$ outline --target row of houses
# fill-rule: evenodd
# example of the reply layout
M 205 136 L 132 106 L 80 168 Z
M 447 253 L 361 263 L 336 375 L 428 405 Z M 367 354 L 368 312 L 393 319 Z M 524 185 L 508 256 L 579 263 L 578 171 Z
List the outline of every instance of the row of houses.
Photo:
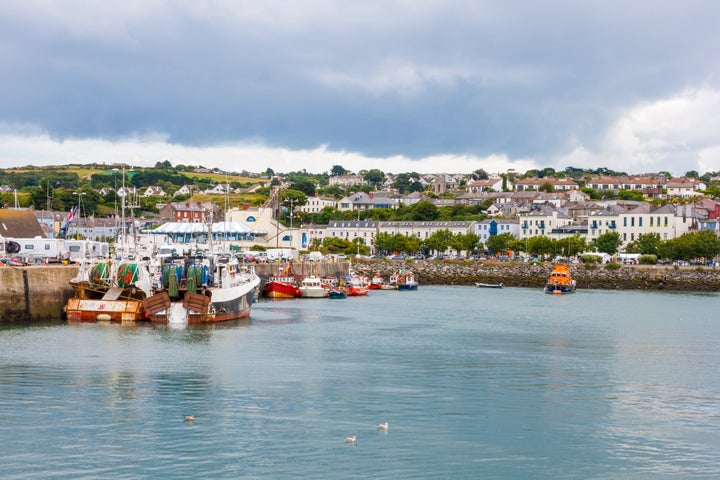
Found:
M 174 198 L 183 195 L 192 195 L 196 193 L 215 195 L 224 195 L 230 193 L 251 193 L 258 188 L 263 187 L 259 183 L 247 188 L 234 188 L 229 184 L 218 184 L 209 189 L 201 190 L 196 186 L 187 184 L 182 186 L 172 194 Z M 100 195 L 106 196 L 113 192 L 120 196 L 126 196 L 129 198 L 140 197 L 144 198 L 155 197 L 167 197 L 168 195 L 161 186 L 149 186 L 144 188 L 130 187 L 121 187 L 116 190 L 111 187 L 105 187 L 97 191 Z
M 488 179 L 476 180 L 471 175 L 451 174 L 421 175 L 416 181 L 422 185 L 424 190 L 430 190 L 438 194 L 450 191 L 460 192 L 460 185 L 464 184 L 466 193 L 478 193 L 488 191 L 539 191 L 549 186 L 554 191 L 578 190 L 582 185 L 570 178 L 539 177 L 525 178 L 513 181 L 496 174 L 491 175 Z M 605 176 L 591 176 L 585 180 L 583 186 L 602 192 L 618 193 L 622 190 L 639 191 L 647 198 L 688 198 L 700 195 L 708 186 L 698 178 L 682 177 L 667 179 L 663 174 L 648 174 L 644 175 L 620 176 L 615 177 Z M 344 187 L 360 186 L 368 183 L 359 175 L 330 176 L 329 184 Z M 388 174 L 380 189 L 391 190 L 397 176 Z
M 658 207 L 642 202 L 624 201 L 610 201 L 588 202 L 581 192 L 572 191 L 551 195 L 527 192 L 515 192 L 510 199 L 508 194 L 493 193 L 496 216 L 480 221 L 435 221 L 413 222 L 358 220 L 335 220 L 326 225 L 307 224 L 288 229 L 276 221 L 274 207 L 252 207 L 234 208 L 224 213 L 214 203 L 203 204 L 191 202 L 170 202 L 162 208 L 162 220 L 126 219 L 125 231 L 140 232 L 166 222 L 195 223 L 226 220 L 244 225 L 252 234 L 243 238 L 239 245 L 242 250 L 250 250 L 254 245 L 307 249 L 316 241 L 321 242 L 327 238 L 340 238 L 351 241 L 358 238 L 371 249 L 378 233 L 399 234 L 425 240 L 438 231 L 446 229 L 454 234 L 476 233 L 484 244 L 491 236 L 508 233 L 521 240 L 541 235 L 557 239 L 579 234 L 591 243 L 606 232 L 617 232 L 624 244 L 634 241 L 641 235 L 648 233 L 658 233 L 663 241 L 676 238 L 686 233 L 701 230 L 712 230 L 719 233 L 720 202 L 708 199 L 685 205 L 670 204 Z M 81 216 L 73 220 L 69 233 L 92 239 L 116 237 L 119 227 L 119 219 Z M 65 212 L 32 211 L 36 224 L 42 227 L 41 235 L 49 237 L 56 236 L 67 216 Z M 2 226 L 17 225 L 17 212 L 22 209 L 0 209 L 3 216 Z M 21 234 L 36 236 L 39 231 L 26 229 Z M 10 236 L 6 228 L 0 235 Z M 504 216 L 503 211 L 512 213 Z

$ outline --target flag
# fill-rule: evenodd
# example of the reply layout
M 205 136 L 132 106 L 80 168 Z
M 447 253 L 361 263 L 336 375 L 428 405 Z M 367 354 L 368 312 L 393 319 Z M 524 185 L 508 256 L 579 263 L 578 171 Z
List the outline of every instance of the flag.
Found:
M 74 218 L 77 213 L 77 209 L 78 209 L 77 205 L 74 205 L 70 210 L 68 214 L 68 218 L 67 221 L 68 223 L 72 222 Z

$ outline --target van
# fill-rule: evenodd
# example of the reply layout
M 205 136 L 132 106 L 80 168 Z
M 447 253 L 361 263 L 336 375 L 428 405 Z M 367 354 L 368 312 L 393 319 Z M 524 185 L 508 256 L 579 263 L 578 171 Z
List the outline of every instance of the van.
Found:
M 282 260 L 287 261 L 291 260 L 295 261 L 299 259 L 299 253 L 297 249 L 289 248 L 272 248 L 265 251 L 268 261 L 273 261 Z
M 318 251 L 311 251 L 313 252 L 309 252 L 306 256 L 306 260 L 311 262 L 315 262 L 322 261 L 323 257 L 322 253 Z
M 171 259 L 179 256 L 177 249 L 174 247 L 166 246 L 162 246 L 164 247 L 160 247 L 156 256 L 160 260 Z

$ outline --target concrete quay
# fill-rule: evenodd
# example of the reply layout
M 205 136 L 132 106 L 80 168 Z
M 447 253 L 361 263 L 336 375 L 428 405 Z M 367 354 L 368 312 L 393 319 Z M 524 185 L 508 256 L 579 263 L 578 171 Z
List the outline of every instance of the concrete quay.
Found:
M 0 267 L 0 323 L 56 321 L 64 318 L 63 308 L 73 293 L 73 289 L 69 286 L 69 281 L 77 275 L 78 267 L 74 265 L 52 265 L 14 267 L 6 266 Z

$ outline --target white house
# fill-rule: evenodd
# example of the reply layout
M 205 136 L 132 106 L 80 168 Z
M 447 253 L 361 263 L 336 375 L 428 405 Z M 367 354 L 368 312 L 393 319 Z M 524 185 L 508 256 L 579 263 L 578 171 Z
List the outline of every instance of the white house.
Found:
M 667 197 L 687 198 L 704 195 L 701 191 L 706 189 L 708 187 L 702 182 L 696 178 L 681 177 L 677 178 L 674 178 L 667 183 Z
M 380 222 L 379 231 L 392 235 L 398 234 L 410 237 L 414 236 L 421 240 L 425 240 L 437 231 L 447 229 L 453 234 L 466 234 L 474 231 L 474 224 L 477 222 L 465 221 L 392 221 L 390 222 Z
M 363 185 L 368 184 L 361 175 L 356 175 L 338 175 L 329 177 L 329 186 L 338 186 L 347 187 L 359 185 Z
M 549 235 L 552 230 L 572 223 L 572 219 L 567 214 L 560 210 L 547 205 L 534 205 L 530 211 L 521 213 L 518 216 L 519 220 L 520 238 L 524 238 L 542 235 Z
M 491 236 L 493 236 L 508 233 L 512 234 L 515 238 L 519 238 L 520 229 L 519 226 L 519 220 L 515 219 L 487 219 L 476 223 L 475 226 L 475 233 L 484 245 Z
M 363 244 L 372 248 L 374 242 L 375 236 L 378 232 L 379 221 L 371 220 L 334 220 L 329 222 L 325 234 L 327 238 L 339 238 L 353 242 L 356 238 L 360 238 Z
M 157 196 L 165 196 L 166 194 L 162 187 L 158 186 L 148 186 L 142 196 L 144 197 Z
M 373 208 L 372 198 L 366 193 L 362 192 L 357 192 L 345 197 L 338 202 L 337 208 L 342 211 L 368 210 Z
M 178 189 L 173 195 L 175 196 L 184 195 L 192 195 L 193 191 L 197 191 L 197 187 L 196 187 L 192 185 L 184 185 Z
M 232 191 L 232 187 L 228 184 L 218 184 L 213 187 L 214 188 L 208 189 L 207 189 L 202 193 L 209 194 L 222 194 L 229 193 Z
M 307 198 L 307 203 L 302 206 L 297 208 L 296 211 L 300 211 L 306 213 L 318 213 L 322 212 L 325 207 L 336 208 L 338 203 L 335 198 L 331 197 L 320 196 L 316 195 Z
M 698 230 L 706 212 L 691 205 L 674 205 L 670 204 L 654 209 L 648 204 L 639 204 L 626 209 L 619 205 L 608 207 L 601 211 L 591 212 L 588 218 L 588 242 L 594 242 L 600 235 L 610 232 L 618 232 L 624 245 L 637 240 L 640 235 L 651 233 L 658 233 L 661 240 L 670 240 L 689 232 Z
M 485 191 L 503 192 L 503 182 L 502 177 L 498 179 L 477 180 L 468 182 L 466 186 L 466 192 L 477 193 Z M 506 189 L 512 190 L 513 186 L 508 180 L 506 184 Z
M 543 185 L 547 184 L 551 185 L 554 191 L 574 190 L 579 189 L 579 185 L 574 180 L 567 178 L 562 178 L 547 177 L 543 178 L 527 178 L 516 181 L 515 188 L 519 191 L 526 191 L 531 190 L 538 191 Z

